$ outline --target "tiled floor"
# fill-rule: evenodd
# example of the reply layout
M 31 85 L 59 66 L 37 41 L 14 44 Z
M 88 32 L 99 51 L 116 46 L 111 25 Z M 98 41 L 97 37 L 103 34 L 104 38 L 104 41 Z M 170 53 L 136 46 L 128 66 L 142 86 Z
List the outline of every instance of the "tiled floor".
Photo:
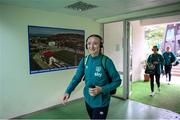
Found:
M 174 112 L 168 110 L 155 107 L 130 100 L 123 100 L 115 98 L 112 98 L 111 103 L 109 108 L 108 119 L 129 119 L 127 120 L 138 119 L 160 119 L 165 120 L 163 119 L 174 120 L 180 120 L 180 115 Z M 71 102 L 65 106 L 60 105 L 47 109 L 46 110 L 30 114 L 21 117 L 15 118 L 18 119 L 87 119 L 89 118 L 87 114 L 84 102 L 84 99 L 79 99 L 81 100 L 78 100 Z
M 130 100 L 122 101 L 117 99 L 113 99 L 113 102 L 111 104 L 109 115 L 108 117 L 110 118 L 117 119 L 163 119 L 176 120 L 174 119 L 180 120 L 180 116 L 179 114 L 168 110 L 155 107 L 148 105 L 147 105 L 137 102 Z

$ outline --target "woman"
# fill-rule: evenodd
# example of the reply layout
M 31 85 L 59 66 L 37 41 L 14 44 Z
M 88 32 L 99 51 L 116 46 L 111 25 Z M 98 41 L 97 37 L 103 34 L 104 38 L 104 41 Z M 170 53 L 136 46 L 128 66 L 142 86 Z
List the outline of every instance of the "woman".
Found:
M 158 50 L 159 50 L 157 46 L 153 46 L 152 50 L 153 52 L 153 54 L 149 55 L 148 60 L 147 58 L 147 63 L 149 63 L 154 65 L 154 72 L 150 74 L 150 80 L 151 92 L 150 96 L 154 96 L 154 75 L 156 79 L 157 88 L 158 86 L 158 90 L 160 93 L 160 76 L 162 68 L 164 61 L 163 57 L 161 56 L 163 55 L 158 54 Z
M 172 64 L 175 60 L 176 62 L 176 57 L 174 53 L 172 52 L 171 51 L 170 47 L 167 47 L 165 53 L 164 51 L 163 55 L 165 62 L 164 67 L 165 65 L 165 70 L 166 78 L 168 82 L 168 84 L 170 84 L 171 78 L 171 74 Z M 169 75 L 169 80 L 168 78 Z
M 91 119 L 106 119 L 110 102 L 110 91 L 116 88 L 121 84 L 121 80 L 119 75 L 111 59 L 109 57 L 107 60 L 105 65 L 109 76 L 112 80 L 112 81 L 113 82 L 109 83 L 108 77 L 105 71 L 102 67 L 102 58 L 103 54 L 101 52 L 101 48 L 103 48 L 103 41 L 101 36 L 94 34 L 88 37 L 86 41 L 86 49 L 88 49 L 89 55 L 85 65 L 85 58 L 83 58 L 80 62 L 78 66 L 77 71 L 69 85 L 66 90 L 63 98 L 63 102 L 66 103 L 69 98 L 71 93 L 79 83 L 84 75 L 85 77 L 85 85 L 83 93 L 84 93 L 84 97 L 87 111 L 90 118 Z

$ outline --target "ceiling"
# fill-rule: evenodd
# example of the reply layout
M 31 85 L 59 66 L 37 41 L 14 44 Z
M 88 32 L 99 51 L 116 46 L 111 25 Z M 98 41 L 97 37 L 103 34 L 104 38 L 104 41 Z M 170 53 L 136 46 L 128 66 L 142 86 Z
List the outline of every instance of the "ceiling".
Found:
M 26 8 L 39 9 L 45 11 L 61 13 L 67 14 L 75 16 L 79 16 L 97 20 L 98 19 L 111 17 L 128 13 L 135 11 L 138 11 L 153 8 L 163 6 L 171 4 L 175 4 L 180 3 L 180 0 L 0 0 L 0 4 L 11 5 Z M 66 8 L 65 7 L 69 5 L 80 1 L 97 6 L 99 6 L 98 7 L 84 11 L 78 11 Z

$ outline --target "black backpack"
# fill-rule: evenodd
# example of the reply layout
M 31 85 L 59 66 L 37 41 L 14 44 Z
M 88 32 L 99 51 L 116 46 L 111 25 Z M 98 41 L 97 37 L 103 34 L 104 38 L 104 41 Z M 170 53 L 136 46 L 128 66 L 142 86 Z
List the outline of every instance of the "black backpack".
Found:
M 101 61 L 101 65 L 106 74 L 108 78 L 110 84 L 112 81 L 112 79 L 109 75 L 108 71 L 106 69 L 106 62 L 108 58 L 107 56 L 103 55 L 102 54 Z M 89 55 L 87 56 L 85 56 L 84 61 L 84 65 L 85 67 L 88 60 Z M 111 96 L 112 95 L 116 94 L 117 89 L 114 89 L 110 91 Z M 83 79 L 85 79 L 84 77 Z
M 172 56 L 170 60 L 171 63 L 175 62 L 176 58 L 174 56 L 172 52 L 170 52 L 171 56 Z

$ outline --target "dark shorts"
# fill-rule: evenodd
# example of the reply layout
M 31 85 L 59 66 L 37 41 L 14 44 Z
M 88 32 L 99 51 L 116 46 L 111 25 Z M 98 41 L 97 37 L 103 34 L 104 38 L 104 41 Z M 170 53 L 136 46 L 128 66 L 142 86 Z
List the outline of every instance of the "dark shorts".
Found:
M 89 115 L 90 119 L 106 119 L 108 111 L 109 106 L 105 107 L 95 108 L 91 108 L 86 102 L 85 105 L 86 103 L 86 108 Z

